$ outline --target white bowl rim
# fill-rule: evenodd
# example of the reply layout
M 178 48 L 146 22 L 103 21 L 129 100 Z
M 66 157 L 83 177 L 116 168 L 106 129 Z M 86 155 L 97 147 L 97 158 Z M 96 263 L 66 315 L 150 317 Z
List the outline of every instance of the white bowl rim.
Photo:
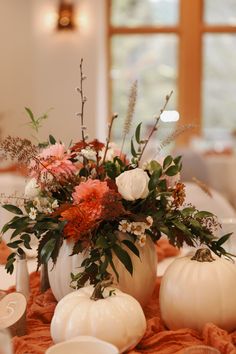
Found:
M 71 343 L 88 342 L 86 343 L 96 342 L 101 343 L 105 345 L 111 349 L 115 350 L 117 354 L 119 354 L 120 353 L 118 348 L 114 345 L 111 343 L 100 339 L 92 336 L 78 336 L 68 340 L 57 343 L 48 348 L 45 354 L 50 354 L 51 350 L 51 349 L 58 348 L 65 344 L 69 343 L 73 342 Z

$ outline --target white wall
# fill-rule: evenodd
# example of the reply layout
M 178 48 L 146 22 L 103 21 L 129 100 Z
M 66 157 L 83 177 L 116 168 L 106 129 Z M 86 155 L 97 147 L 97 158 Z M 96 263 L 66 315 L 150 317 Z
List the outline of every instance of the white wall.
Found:
M 1 52 L 4 56 L 0 63 L 0 113 L 3 112 L 4 116 L 0 123 L 3 128 L 4 135 L 9 133 L 14 135 L 27 136 L 32 133 L 24 124 L 26 120 L 23 107 L 28 105 L 37 114 L 41 114 L 51 108 L 49 118 L 44 124 L 39 135 L 40 139 L 46 139 L 48 132 L 68 144 L 71 139 L 76 140 L 80 139 L 80 122 L 74 114 L 80 110 L 80 101 L 75 89 L 79 82 L 79 64 L 82 56 L 84 60 L 84 72 L 87 77 L 85 84 L 85 92 L 88 99 L 85 108 L 85 118 L 90 138 L 95 136 L 104 137 L 104 129 L 107 116 L 106 91 L 106 63 L 105 0 L 85 0 L 75 1 L 77 13 L 76 17 L 80 21 L 78 30 L 71 32 L 59 32 L 55 30 L 53 20 L 56 13 L 58 2 L 54 0 L 0 0 L 0 34 Z
M 29 0 L 23 0 L 19 1 L 15 0 L 1 0 L 0 3 L 0 118 L 1 116 L 0 124 L 1 132 L 5 133 L 16 133 L 25 129 L 22 125 L 24 121 L 22 113 L 25 105 L 32 104 L 32 89 L 30 75 L 31 77 L 31 62 L 30 21 Z

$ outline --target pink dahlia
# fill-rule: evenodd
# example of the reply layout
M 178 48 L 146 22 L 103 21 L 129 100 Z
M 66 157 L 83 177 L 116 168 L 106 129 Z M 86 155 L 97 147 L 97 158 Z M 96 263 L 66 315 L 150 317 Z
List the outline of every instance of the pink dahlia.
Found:
M 67 177 L 71 176 L 76 170 L 76 168 L 70 160 L 70 154 L 67 153 L 64 144 L 57 143 L 46 148 L 38 155 L 38 159 L 40 162 L 38 165 L 38 169 L 33 171 L 32 174 L 35 176 L 48 172 L 53 174 L 56 178 Z
M 101 200 L 104 196 L 105 194 L 109 192 L 109 188 L 106 182 L 103 182 L 99 180 L 94 180 L 90 179 L 85 182 L 81 182 L 79 185 L 75 187 L 75 192 L 72 194 L 75 204 L 78 204 L 85 201 L 88 202 Z

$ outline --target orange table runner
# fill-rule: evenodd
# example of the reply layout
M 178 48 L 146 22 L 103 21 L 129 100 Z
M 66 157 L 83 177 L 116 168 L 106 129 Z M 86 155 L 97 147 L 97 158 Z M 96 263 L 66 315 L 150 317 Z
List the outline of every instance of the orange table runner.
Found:
M 211 323 L 205 325 L 202 333 L 187 328 L 174 331 L 166 330 L 160 316 L 158 297 L 161 278 L 157 278 L 156 287 L 154 293 L 150 302 L 145 309 L 145 313 L 147 320 L 147 329 L 143 338 L 134 350 L 130 351 L 129 354 L 136 354 L 140 353 L 147 354 L 153 354 L 160 353 L 162 354 L 183 353 L 183 349 L 189 346 L 199 344 L 204 344 L 212 346 L 218 349 L 223 354 L 236 354 L 236 331 L 230 334 Z M 31 295 L 28 303 L 27 318 L 27 335 L 13 338 L 14 354 L 43 354 L 47 348 L 53 344 L 50 335 L 50 324 L 56 304 L 56 300 L 49 289 L 43 294 L 39 294 L 39 273 L 32 273 L 30 278 L 31 290 Z
M 1 240 L 0 245 L 0 265 L 2 265 L 6 264 L 8 256 L 10 255 L 11 251 L 3 240 Z
M 148 305 L 144 310 L 147 321 L 147 329 L 145 335 L 135 349 L 131 350 L 128 354 L 137 354 L 141 353 L 146 354 L 182 354 L 184 349 L 189 346 L 200 344 L 210 345 L 218 349 L 223 354 L 236 354 L 236 331 L 230 334 L 211 323 L 207 323 L 204 327 L 202 333 L 196 331 L 188 328 L 172 331 L 166 329 L 161 319 L 159 305 L 159 290 L 161 277 L 158 277 L 153 295 Z M 30 276 L 30 284 L 31 294 L 28 302 L 27 315 L 27 335 L 13 338 L 14 354 L 42 354 L 53 344 L 50 334 L 50 325 L 57 302 L 52 294 L 51 289 L 42 294 L 39 293 L 39 273 L 32 273 Z M 159 260 L 178 254 L 178 250 L 171 246 L 166 239 L 158 241 L 157 250 Z M 14 287 L 8 290 L 14 292 Z

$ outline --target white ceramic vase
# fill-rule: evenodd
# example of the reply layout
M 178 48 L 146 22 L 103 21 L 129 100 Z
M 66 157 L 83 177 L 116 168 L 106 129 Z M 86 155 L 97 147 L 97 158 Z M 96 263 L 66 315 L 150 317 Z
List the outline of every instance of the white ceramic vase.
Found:
M 113 256 L 113 261 L 119 276 L 119 282 L 117 286 L 120 290 L 131 295 L 138 300 L 143 307 L 147 303 L 151 296 L 155 286 L 156 275 L 157 271 L 157 258 L 155 245 L 148 236 L 146 243 L 142 248 L 137 243 L 136 246 L 139 249 L 140 257 L 138 257 L 123 244 L 124 249 L 128 252 L 131 258 L 133 266 L 133 276 L 128 272 L 124 266 L 114 254 Z M 56 264 L 49 263 L 49 280 L 52 291 L 55 297 L 58 301 L 73 290 L 70 286 L 71 278 L 71 273 L 75 274 L 82 271 L 81 265 L 86 255 L 83 253 L 71 256 L 73 247 L 73 243 L 66 241 L 64 241 L 59 253 L 59 254 Z M 109 267 L 109 272 L 112 273 L 114 272 Z M 114 274 L 113 274 L 115 280 L 116 278 Z M 124 236 L 120 233 L 123 238 Z

